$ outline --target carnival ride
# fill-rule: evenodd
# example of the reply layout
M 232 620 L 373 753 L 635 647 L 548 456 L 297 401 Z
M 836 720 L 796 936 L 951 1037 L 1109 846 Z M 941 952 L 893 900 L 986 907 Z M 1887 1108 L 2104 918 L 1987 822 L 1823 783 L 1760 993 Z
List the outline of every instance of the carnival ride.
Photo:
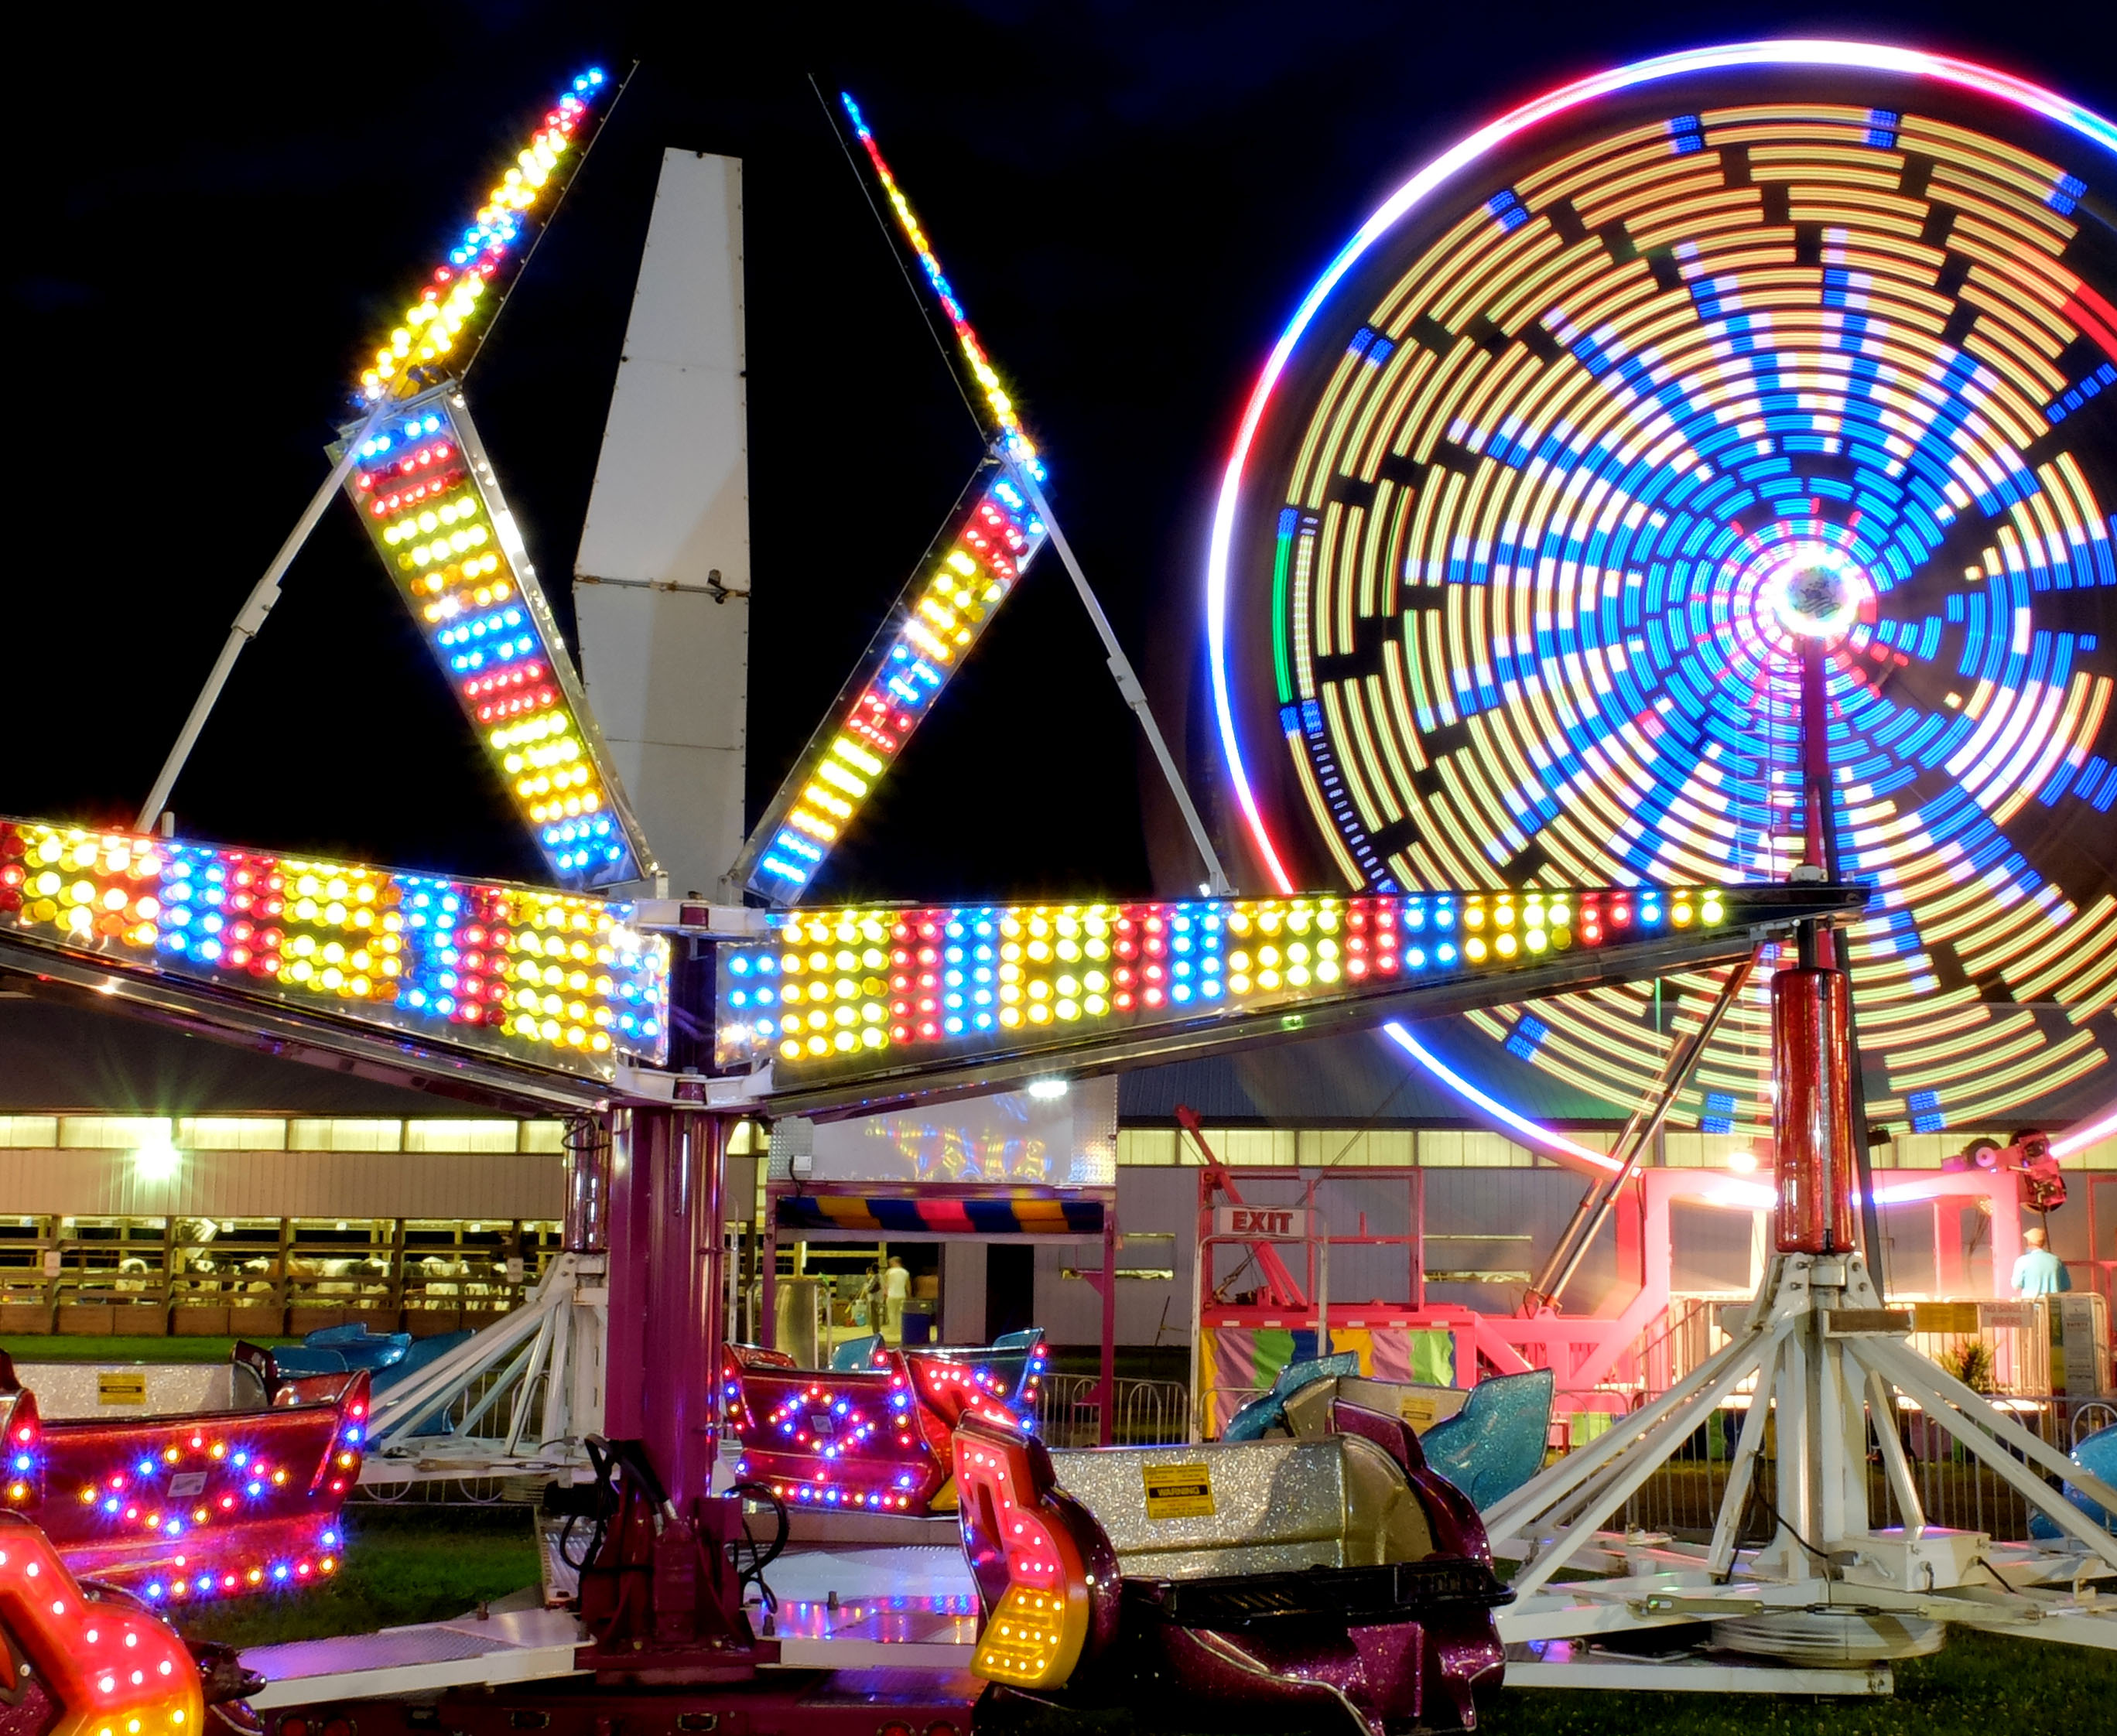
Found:
M 159 1606 L 300 1588 L 331 1577 L 344 1553 L 341 1510 L 360 1475 L 369 1399 L 367 1374 L 290 1377 L 275 1370 L 270 1352 L 239 1344 L 233 1366 L 232 1409 L 123 1420 L 44 1418 L 7 1354 L 0 1351 L 0 1439 L 5 1441 L 0 1509 L 35 1522 L 74 1572 Z
M 1955 1623 L 2110 1646 L 2117 1631 L 2092 1596 L 2117 1545 L 2038 1473 L 2117 1508 L 2116 1493 L 1909 1350 L 1859 1247 L 1870 1108 L 1914 1124 L 2005 1108 L 2101 1066 L 2117 902 L 2065 822 L 2109 807 L 2105 386 L 2117 383 L 2117 316 L 2098 285 L 2117 260 L 2096 195 L 2117 131 L 2059 97 L 1958 61 L 1859 44 L 1786 42 L 1670 56 L 1575 85 L 1495 122 L 1405 184 L 1334 262 L 1275 348 L 1247 409 L 1213 527 L 1207 601 L 1217 723 L 1249 848 L 1279 896 L 1129 903 L 787 909 L 1037 548 L 1051 540 L 1102 629 L 1129 703 L 1138 689 L 1049 511 L 1041 463 L 858 111 L 846 109 L 993 420 L 989 463 L 745 853 L 737 877 L 776 907 L 594 894 L 654 873 L 468 412 L 460 375 L 529 211 L 558 186 L 599 76 L 575 85 L 375 361 L 330 480 L 248 605 L 134 833 L 22 821 L 0 824 L 0 966 L 34 987 L 334 1065 L 577 1118 L 567 1254 L 529 1309 L 404 1384 L 400 1426 L 473 1379 L 514 1398 L 510 1450 L 581 1440 L 594 1465 L 578 1606 L 292 1659 L 255 1703 L 303 1706 L 533 1680 L 538 1727 L 745 1709 L 754 1727 L 850 1730 L 966 1719 L 964 1666 L 1003 1692 L 1107 1693 L 1160 1668 L 1209 1706 L 1280 1676 L 1365 1729 L 1408 1714 L 1468 1724 L 1506 1640 L 1513 1681 L 1880 1692 L 1888 1674 L 1799 1668 L 1815 1652 L 1884 1664 Z M 1324 1434 L 1168 1448 L 1159 1515 L 1153 1455 L 1051 1455 L 982 1405 L 954 1431 L 968 1586 L 843 1622 L 779 1579 L 776 1633 L 751 1621 L 762 1559 L 736 1494 L 720 1492 L 723 1153 L 738 1118 L 843 1116 L 1378 1025 L 1423 1056 L 1404 1021 L 1462 1014 L 1531 1060 L 1660 1117 L 1755 1127 L 1773 1105 L 1778 1250 L 1743 1329 L 1672 1389 L 1480 1513 L 1427 1468 L 1411 1427 L 1335 1397 Z M 277 859 L 155 834 L 187 749 L 310 525 L 346 490 L 566 891 Z M 2059 1549 L 1926 1526 L 1894 1444 L 1899 1399 L 1917 1405 L 2065 1535 Z M 1601 1530 L 1704 1414 L 1747 1389 L 1735 1476 L 1707 1545 Z M 1372 1522 L 1296 1540 L 1257 1502 L 1171 1551 L 1163 1519 L 1209 1519 L 1268 1456 L 1380 1492 Z M 1598 1636 L 1698 1625 L 1781 1668 L 1598 1662 Z M 1641 983 L 1721 969 L 1729 984 L 1682 1040 L 1644 1023 Z M 504 1729 L 528 1701 L 492 1692 L 447 1700 L 450 1728 Z M 894 1662 L 939 1669 L 930 1687 L 883 1691 L 817 1671 Z M 1637 1168 L 1638 1127 L 1619 1156 L 1532 1133 L 1605 1175 Z M 1220 866 L 1138 698 L 1213 882 Z M 1493 1582 L 1487 1537 L 1521 1563 L 1510 1594 Z M 1870 1497 L 1870 1433 L 1898 1524 Z M 680 1014 L 713 1033 L 710 1055 L 675 1040 Z M 1862 1103 L 1861 1045 L 1880 1061 L 1884 1090 Z M 1773 1522 L 1762 1545 L 1744 1536 L 1752 1495 Z

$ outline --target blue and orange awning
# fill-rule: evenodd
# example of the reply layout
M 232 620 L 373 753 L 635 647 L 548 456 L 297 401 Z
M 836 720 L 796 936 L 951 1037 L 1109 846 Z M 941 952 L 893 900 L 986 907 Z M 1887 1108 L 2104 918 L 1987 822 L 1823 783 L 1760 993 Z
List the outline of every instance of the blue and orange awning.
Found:
M 975 1197 L 838 1195 L 796 1195 L 780 1198 L 776 1218 L 780 1231 L 876 1231 L 900 1233 L 1100 1235 L 1104 1223 L 1105 1202 L 1101 1200 L 1028 1192 L 1003 1193 L 996 1190 Z

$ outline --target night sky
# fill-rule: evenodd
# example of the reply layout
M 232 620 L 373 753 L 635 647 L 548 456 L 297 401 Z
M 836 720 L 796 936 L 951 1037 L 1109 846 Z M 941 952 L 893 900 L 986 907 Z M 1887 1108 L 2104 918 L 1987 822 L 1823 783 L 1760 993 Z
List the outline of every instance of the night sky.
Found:
M 1872 36 L 1980 58 L 2117 113 L 2117 13 L 2023 7 L 1151 5 L 875 6 L 437 5 L 394 12 L 186 11 L 151 22 L 53 9 L 45 44 L 16 39 L 8 263 L 11 495 L 5 679 L 14 748 L 0 764 L 0 813 L 129 823 L 239 604 L 316 483 L 359 361 L 565 79 L 588 63 L 637 73 L 469 380 L 473 407 L 562 615 L 662 150 L 676 145 L 745 159 L 753 613 L 750 809 L 766 800 L 977 460 L 980 441 L 808 81 L 854 90 L 1046 454 L 1056 508 L 1174 738 L 1208 771 L 1198 592 L 1210 489 L 1256 366 L 1304 288 L 1347 235 L 1417 164 L 1492 114 L 1557 82 L 1649 53 L 1764 35 Z M 185 835 L 468 873 L 539 878 L 537 862 L 347 509 L 334 504 L 238 674 L 173 801 Z M 1177 890 L 1197 875 L 1062 569 L 1043 559 L 812 895 L 906 896 Z

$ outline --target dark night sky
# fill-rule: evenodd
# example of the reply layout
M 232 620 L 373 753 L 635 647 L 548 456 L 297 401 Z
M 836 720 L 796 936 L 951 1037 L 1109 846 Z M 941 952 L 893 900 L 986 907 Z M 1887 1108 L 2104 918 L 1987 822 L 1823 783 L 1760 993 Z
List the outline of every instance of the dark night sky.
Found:
M 1699 43 L 1776 34 L 1886 37 L 1985 59 L 2117 112 L 2117 13 L 2034 6 L 1787 7 L 1066 3 L 648 8 L 522 2 L 336 15 L 220 8 L 102 21 L 45 45 L 16 39 L 7 292 L 12 449 L 5 675 L 13 747 L 0 771 L 0 813 L 129 821 L 241 601 L 313 487 L 358 357 L 563 79 L 588 62 L 640 70 L 472 378 L 472 399 L 547 586 L 563 610 L 661 149 L 675 144 L 745 159 L 752 538 L 751 802 L 768 797 L 975 462 L 979 442 L 806 81 L 854 90 L 1048 454 L 1058 511 L 1170 728 L 1209 767 L 1197 717 L 1201 533 L 1220 456 L 1255 367 L 1301 292 L 1347 234 L 1418 163 L 1501 107 L 1603 65 Z M 173 800 L 187 835 L 533 879 L 537 864 L 348 514 L 334 506 L 242 665 Z M 817 892 L 912 896 L 1151 888 L 1137 742 L 1060 569 L 1047 556 L 913 746 Z M 1156 845 L 1164 890 L 1192 877 L 1183 852 Z M 402 57 L 394 35 L 412 16 L 433 58 Z

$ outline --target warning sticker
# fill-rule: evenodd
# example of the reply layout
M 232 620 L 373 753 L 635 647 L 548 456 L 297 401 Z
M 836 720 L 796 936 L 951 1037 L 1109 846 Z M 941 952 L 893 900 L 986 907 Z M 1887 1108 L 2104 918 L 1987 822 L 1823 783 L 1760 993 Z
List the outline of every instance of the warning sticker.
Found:
M 1400 1399 L 1400 1413 L 1402 1420 L 1411 1425 L 1416 1433 L 1423 1434 L 1439 1420 L 1440 1400 L 1437 1396 L 1414 1392 L 1404 1394 Z
M 1913 1305 L 1914 1329 L 1920 1333 L 1974 1333 L 1979 1330 L 1978 1305 L 1975 1302 L 1917 1302 Z
M 1209 1466 L 1201 1462 L 1178 1464 L 1146 1465 L 1142 1467 L 1146 1516 L 1151 1521 L 1214 1517 L 1215 1508 Z
M 145 1370 L 100 1370 L 98 1374 L 98 1404 L 102 1405 L 145 1405 L 147 1399 L 147 1378 Z

